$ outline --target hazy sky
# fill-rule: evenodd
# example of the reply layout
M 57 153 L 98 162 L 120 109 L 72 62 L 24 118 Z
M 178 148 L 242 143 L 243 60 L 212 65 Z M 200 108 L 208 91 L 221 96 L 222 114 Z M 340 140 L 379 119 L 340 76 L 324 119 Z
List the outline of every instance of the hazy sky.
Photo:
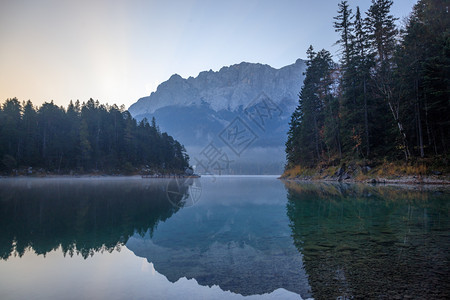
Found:
M 280 0 L 268 1 L 246 0 L 238 1 L 232 0 L 210 1 L 202 0 L 124 1 L 64 0 L 0 0 L 0 102 L 13 97 L 23 100 L 30 100 L 39 105 L 46 101 L 54 100 L 56 104 L 66 106 L 71 99 L 85 101 L 92 97 L 103 103 L 131 105 L 139 98 L 150 94 L 162 82 L 176 72 L 183 77 L 197 76 L 200 71 L 211 69 L 217 71 L 222 67 L 246 61 L 265 63 L 277 68 L 294 63 L 297 58 L 304 58 L 307 47 L 311 44 L 317 49 L 325 48 L 336 54 L 338 47 L 333 45 L 337 38 L 332 25 L 339 0 Z M 401 18 L 408 15 L 417 0 L 395 0 L 392 13 Z M 352 7 L 359 5 L 362 11 L 367 11 L 371 0 L 349 1 Z

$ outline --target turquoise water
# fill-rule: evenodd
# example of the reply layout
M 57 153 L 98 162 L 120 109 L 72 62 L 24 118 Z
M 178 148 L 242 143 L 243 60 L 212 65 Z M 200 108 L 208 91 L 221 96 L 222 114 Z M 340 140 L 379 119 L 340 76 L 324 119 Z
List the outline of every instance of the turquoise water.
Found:
M 16 179 L 0 179 L 0 299 L 58 299 L 62 298 L 121 299 L 235 299 L 246 298 L 289 299 L 404 298 L 441 299 L 449 296 L 450 217 L 450 194 L 446 188 L 435 188 L 430 191 L 413 188 L 346 185 L 285 183 L 272 176 L 234 177 L 230 176 L 195 179 L 90 178 Z

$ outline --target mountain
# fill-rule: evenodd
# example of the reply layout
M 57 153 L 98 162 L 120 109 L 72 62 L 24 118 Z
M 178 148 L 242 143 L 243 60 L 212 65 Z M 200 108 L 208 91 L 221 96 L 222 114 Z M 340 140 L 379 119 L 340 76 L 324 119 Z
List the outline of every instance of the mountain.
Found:
M 303 82 L 306 65 L 304 61 L 299 59 L 293 64 L 277 69 L 258 63 L 242 63 L 222 68 L 216 72 L 211 70 L 202 72 L 196 77 L 183 78 L 176 74 L 158 86 L 157 90 L 146 97 L 141 98 L 129 108 L 130 113 L 138 120 L 155 118 L 162 131 L 167 131 L 185 146 L 191 158 L 191 164 L 196 165 L 198 173 L 231 174 L 268 174 L 281 173 L 284 165 L 284 145 L 290 117 L 298 101 L 298 96 Z

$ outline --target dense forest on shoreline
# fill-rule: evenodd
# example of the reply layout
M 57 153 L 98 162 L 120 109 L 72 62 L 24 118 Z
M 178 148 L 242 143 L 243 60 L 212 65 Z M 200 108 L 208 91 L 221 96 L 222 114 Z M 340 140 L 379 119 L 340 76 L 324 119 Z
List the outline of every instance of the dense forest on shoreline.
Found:
M 161 133 L 153 118 L 151 124 L 145 119 L 138 123 L 123 107 L 119 108 L 115 105 L 103 105 L 92 99 L 83 103 L 71 101 L 67 108 L 59 107 L 52 102 L 44 104 L 38 108 L 33 105 L 31 101 L 21 103 L 16 99 L 7 99 L 0 108 L 0 169 L 7 173 L 20 169 L 30 173 L 35 173 L 38 168 L 43 172 L 49 172 L 57 174 L 82 173 L 92 173 L 127 174 L 145 170 L 149 171 L 182 172 L 189 167 L 189 158 L 183 146 L 166 133 Z
M 319 169 L 353 163 L 367 166 L 395 162 L 410 165 L 438 165 L 448 171 L 450 135 L 450 18 L 448 14 L 448 0 L 421 0 L 417 2 L 401 30 L 396 25 L 396 18 L 389 13 L 393 2 L 389 0 L 374 0 L 364 17 L 357 6 L 355 14 L 346 1 L 338 3 L 338 12 L 334 20 L 334 27 L 339 36 L 338 43 L 342 49 L 339 63 L 333 62 L 331 54 L 326 50 L 315 52 L 311 45 L 307 52 L 307 68 L 304 84 L 299 95 L 299 104 L 292 116 L 286 144 L 287 163 L 286 170 Z

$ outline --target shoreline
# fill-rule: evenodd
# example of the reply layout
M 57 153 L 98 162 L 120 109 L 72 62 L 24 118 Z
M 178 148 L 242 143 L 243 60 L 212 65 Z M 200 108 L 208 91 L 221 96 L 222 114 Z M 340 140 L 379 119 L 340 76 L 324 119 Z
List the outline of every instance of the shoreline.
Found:
M 116 175 L 106 174 L 81 174 L 77 175 L 63 174 L 50 174 L 48 175 L 0 175 L 0 179 L 24 179 L 28 178 L 32 179 L 36 178 L 37 179 L 65 178 L 69 179 L 74 178 L 74 179 L 79 178 L 126 178 L 149 179 L 163 179 L 186 178 L 204 178 L 215 177 L 219 178 L 236 177 L 236 178 L 243 177 L 262 177 L 280 179 L 281 174 L 274 174 L 268 175 L 266 174 L 258 175 L 253 174 L 241 175 L 184 175 L 150 176 L 138 174 L 133 174 L 129 175 L 123 174 Z
M 443 178 L 439 178 L 439 176 L 398 176 L 394 178 L 376 177 L 359 180 L 354 178 L 344 179 L 339 179 L 338 177 L 324 178 L 309 176 L 285 177 L 282 176 L 278 179 L 287 181 L 298 182 L 336 183 L 357 184 L 383 185 L 400 185 L 423 186 L 450 186 L 450 179 L 446 176 L 442 176 Z
M 285 177 L 278 175 L 225 175 L 225 177 L 258 177 L 260 176 L 273 177 L 282 181 L 308 183 L 325 183 L 348 184 L 354 184 L 383 185 L 397 185 L 420 186 L 450 186 L 450 179 L 446 176 L 399 176 L 396 178 L 391 178 L 379 177 L 360 180 L 354 178 L 348 179 L 340 179 L 337 177 L 322 178 L 317 176 L 307 176 Z M 78 175 L 62 174 L 51 174 L 42 176 L 24 175 L 1 175 L 0 180 L 3 179 L 76 179 L 99 178 L 105 178 L 118 179 L 122 178 L 133 179 L 164 179 L 175 178 L 173 177 L 144 177 L 138 174 L 127 175 L 93 174 L 82 174 Z M 190 178 L 188 175 L 184 178 Z
M 0 176 L 0 180 L 3 179 L 70 179 L 93 178 L 137 178 L 142 179 L 141 175 L 135 175 L 137 174 L 129 175 L 124 175 L 92 174 L 82 174 L 78 175 L 62 174 L 57 175 L 53 174 L 49 175 L 36 176 L 32 175 L 2 175 Z
M 427 183 L 420 183 L 408 181 L 390 181 L 375 183 L 370 183 L 366 181 L 343 181 L 321 180 L 312 180 L 290 179 L 285 179 L 279 178 L 286 186 L 291 186 L 316 185 L 324 187 L 326 190 L 326 187 L 333 187 L 337 189 L 341 189 L 342 188 L 346 189 L 352 186 L 358 186 L 361 188 L 370 190 L 373 189 L 380 189 L 378 188 L 388 189 L 410 191 L 427 192 L 431 192 L 444 193 L 450 195 L 450 184 L 448 181 L 444 183 L 439 182 Z
M 379 163 L 373 162 L 369 165 L 367 162 L 357 161 L 343 162 L 339 165 L 328 165 L 330 166 L 319 165 L 315 167 L 304 167 L 296 165 L 286 169 L 280 177 L 282 179 L 292 181 L 301 181 L 306 182 L 310 181 L 325 182 L 355 183 L 370 184 L 376 185 L 378 184 L 401 185 L 450 185 L 450 171 L 446 165 L 439 166 L 436 164 L 421 162 L 408 163 L 394 162 L 387 162 Z

